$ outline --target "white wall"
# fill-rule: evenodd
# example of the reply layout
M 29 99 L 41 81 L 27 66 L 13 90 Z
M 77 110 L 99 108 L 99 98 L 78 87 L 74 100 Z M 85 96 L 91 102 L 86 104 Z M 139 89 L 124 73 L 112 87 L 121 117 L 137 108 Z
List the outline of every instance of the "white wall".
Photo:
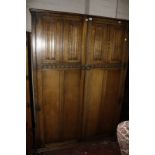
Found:
M 114 17 L 116 16 L 116 12 L 117 0 L 90 0 L 89 10 L 89 14 L 94 15 L 96 15 L 108 17 Z
M 85 14 L 97 15 L 101 16 L 117 18 L 128 19 L 128 11 L 129 3 L 128 5 L 129 0 L 31 0 L 27 0 L 26 13 L 26 29 L 27 31 L 31 31 L 31 16 L 29 10 L 29 8 L 33 8 L 49 10 L 58 11 L 71 12 Z M 117 6 L 117 1 L 118 1 L 118 5 Z
M 116 17 L 119 18 L 125 19 L 129 19 L 129 0 L 118 0 L 118 6 L 117 13 Z

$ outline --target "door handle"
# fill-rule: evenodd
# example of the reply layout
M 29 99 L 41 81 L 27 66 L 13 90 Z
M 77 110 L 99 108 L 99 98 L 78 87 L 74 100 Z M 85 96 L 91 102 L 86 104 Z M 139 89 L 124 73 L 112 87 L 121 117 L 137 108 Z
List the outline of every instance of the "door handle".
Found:
M 89 17 L 89 21 L 92 21 L 93 20 L 92 17 Z

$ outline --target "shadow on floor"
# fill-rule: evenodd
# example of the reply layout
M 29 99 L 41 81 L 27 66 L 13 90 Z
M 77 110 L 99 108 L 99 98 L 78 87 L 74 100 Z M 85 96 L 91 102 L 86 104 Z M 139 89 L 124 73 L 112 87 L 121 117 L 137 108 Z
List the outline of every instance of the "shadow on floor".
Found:
M 121 155 L 120 152 L 120 150 L 117 142 L 107 141 L 103 141 L 105 142 L 96 143 L 84 144 L 80 146 L 74 148 L 68 149 L 66 149 L 59 151 L 46 152 L 41 155 Z

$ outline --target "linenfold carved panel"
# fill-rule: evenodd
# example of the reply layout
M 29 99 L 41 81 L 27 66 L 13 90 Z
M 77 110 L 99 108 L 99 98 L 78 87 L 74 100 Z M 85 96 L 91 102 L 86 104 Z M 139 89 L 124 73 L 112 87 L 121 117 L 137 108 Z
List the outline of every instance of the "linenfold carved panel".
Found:
M 64 22 L 63 37 L 63 61 L 66 62 L 80 62 L 81 56 L 81 49 L 82 33 L 82 23 L 74 21 L 66 21 Z
M 90 35 L 89 45 L 88 50 L 89 50 L 88 53 L 88 59 L 90 60 L 86 60 L 90 63 L 94 63 L 93 64 L 106 62 L 106 57 L 108 56 L 106 56 L 108 44 L 108 39 L 107 35 L 108 37 L 107 25 L 105 24 L 101 24 L 103 25 L 99 24 L 93 23 L 89 29 Z
M 46 19 L 48 20 L 45 20 L 43 29 L 44 35 L 44 45 L 45 49 L 44 52 L 45 56 L 44 59 L 46 60 L 50 60 L 55 62 L 59 62 L 61 57 L 60 56 L 61 54 L 62 38 L 61 34 L 62 30 L 62 23 L 61 21 L 57 19 L 57 20 L 52 19 L 50 20 Z
M 124 30 L 123 28 L 119 26 L 115 26 L 109 25 L 109 44 L 110 42 L 108 58 L 109 62 L 117 62 L 115 63 L 121 62 L 123 49 L 124 39 Z

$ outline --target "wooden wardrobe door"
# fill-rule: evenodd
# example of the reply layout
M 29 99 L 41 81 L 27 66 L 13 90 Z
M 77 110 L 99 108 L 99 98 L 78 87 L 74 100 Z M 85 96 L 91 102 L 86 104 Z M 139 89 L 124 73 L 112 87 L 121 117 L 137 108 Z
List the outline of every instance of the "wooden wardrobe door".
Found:
M 118 123 L 121 104 L 122 92 L 123 92 L 124 78 L 127 69 L 123 67 L 127 61 L 127 48 L 125 40 L 126 32 L 125 27 L 126 29 L 126 22 L 121 23 L 114 20 L 94 18 L 88 23 L 87 53 L 86 58 L 86 62 L 89 66 L 86 71 L 85 82 L 84 105 L 84 136 L 88 137 L 93 136 L 100 134 L 105 134 L 112 133 L 116 128 L 117 123 Z
M 83 53 L 86 35 L 86 25 L 83 16 L 72 15 L 64 14 L 33 13 L 32 19 L 33 25 L 33 31 L 34 43 L 33 41 L 34 53 L 33 58 L 35 62 L 33 70 L 34 75 L 33 79 L 34 83 L 35 100 L 36 136 L 36 144 L 43 147 L 47 146 L 51 143 L 62 142 L 70 140 L 76 140 L 80 137 L 82 129 L 82 105 L 83 85 L 84 73 L 81 69 L 81 66 L 84 61 Z

